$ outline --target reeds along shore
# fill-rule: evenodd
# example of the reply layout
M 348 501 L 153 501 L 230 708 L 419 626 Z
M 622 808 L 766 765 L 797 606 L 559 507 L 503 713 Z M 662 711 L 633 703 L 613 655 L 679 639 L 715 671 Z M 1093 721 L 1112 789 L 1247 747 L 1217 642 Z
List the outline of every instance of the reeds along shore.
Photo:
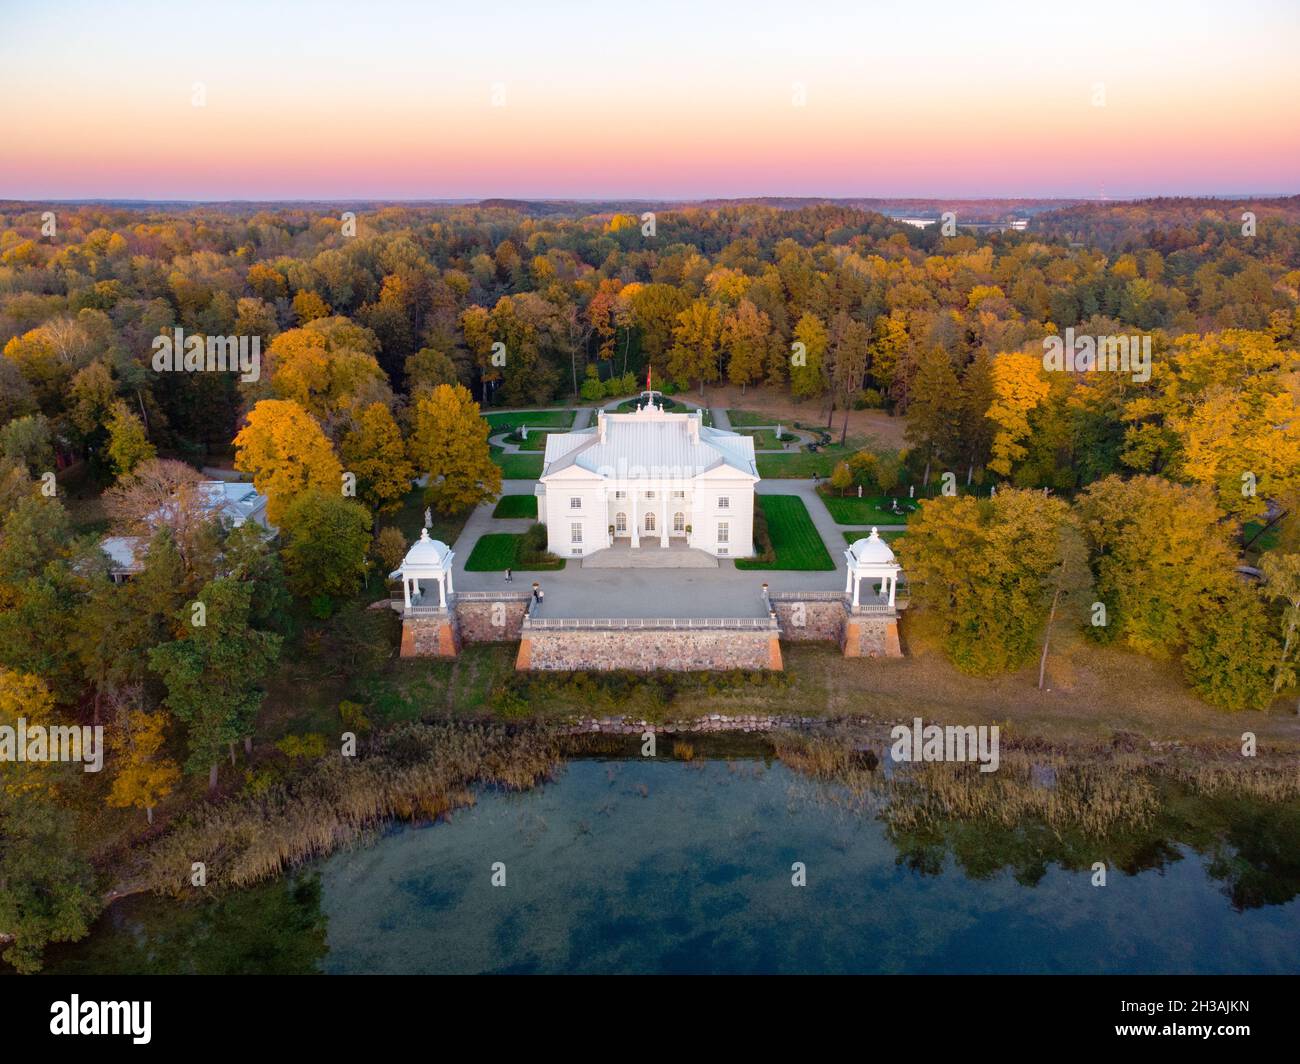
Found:
M 257 797 L 240 798 L 193 812 L 147 850 L 137 872 L 119 893 L 148 890 L 179 894 L 193 886 L 196 863 L 202 863 L 207 886 L 245 887 L 347 845 L 386 820 L 433 819 L 472 803 L 477 785 L 523 790 L 552 778 L 566 756 L 629 755 L 626 737 L 575 737 L 554 726 L 505 727 L 498 725 L 407 724 L 376 737 L 359 758 L 326 758 L 301 776 Z M 789 768 L 816 781 L 838 785 L 859 808 L 879 813 L 891 828 L 904 833 L 956 820 L 1012 827 L 1031 820 L 1058 832 L 1079 831 L 1092 836 L 1149 824 L 1159 811 L 1162 787 L 1178 785 L 1200 795 L 1227 795 L 1282 802 L 1300 797 L 1300 776 L 1293 757 L 1241 758 L 1222 748 L 1139 749 L 1130 744 L 1081 746 L 1067 749 L 1038 743 L 1005 742 L 999 771 L 983 775 L 974 764 L 920 763 L 887 773 L 862 732 L 840 728 L 830 733 L 777 732 L 768 737 L 773 751 Z M 670 749 L 672 757 L 688 761 L 698 754 L 693 744 L 677 740 Z
M 558 742 L 547 730 L 471 726 L 410 724 L 378 736 L 362 757 L 325 759 L 305 775 L 256 798 L 238 799 L 197 811 L 150 848 L 133 889 L 147 889 L 177 894 L 193 885 L 194 863 L 201 862 L 208 887 L 241 887 L 278 875 L 291 867 L 344 846 L 387 819 L 433 819 L 474 801 L 472 787 L 489 785 L 518 790 L 530 788 L 555 773 L 561 758 Z
M 1126 744 L 1081 746 L 1066 749 L 1037 743 L 1004 743 L 999 771 L 983 775 L 975 764 L 917 763 L 890 774 L 881 771 L 875 751 L 864 748 L 864 736 L 849 731 L 824 736 L 785 731 L 772 736 L 777 755 L 788 767 L 814 780 L 841 785 L 857 804 L 875 806 L 891 828 L 905 833 L 952 821 L 981 822 L 1009 827 L 1036 820 L 1059 833 L 1069 830 L 1100 838 L 1116 830 L 1149 825 L 1160 809 L 1162 789 L 1174 784 L 1201 796 L 1232 796 L 1277 803 L 1300 798 L 1300 775 L 1294 755 L 1244 758 L 1224 748 L 1183 747 L 1158 751 L 1139 751 Z

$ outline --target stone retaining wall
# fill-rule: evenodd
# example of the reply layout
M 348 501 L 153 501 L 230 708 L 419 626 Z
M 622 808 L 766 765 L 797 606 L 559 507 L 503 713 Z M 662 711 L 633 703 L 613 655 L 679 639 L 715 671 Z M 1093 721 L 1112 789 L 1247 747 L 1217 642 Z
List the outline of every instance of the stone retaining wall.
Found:
M 902 657 L 897 620 L 893 618 L 851 615 L 846 620 L 842 645 L 844 657 Z
M 405 617 L 403 621 L 400 656 L 404 658 L 411 657 L 455 657 L 460 650 L 454 615 L 449 611 L 434 614 Z
M 530 629 L 522 639 L 516 667 L 520 669 L 575 671 L 581 670 L 688 671 L 745 669 L 782 671 L 783 667 L 778 635 L 774 630 L 745 631 L 731 630 L 606 630 Z
M 467 643 L 515 641 L 520 638 L 522 623 L 527 612 L 529 597 L 526 593 L 523 597 L 508 597 L 466 600 L 458 597 L 455 604 L 455 614 L 461 641 Z
M 783 638 L 790 642 L 823 641 L 842 643 L 845 619 L 847 615 L 843 601 L 809 600 L 782 597 L 772 599 L 771 603 L 781 627 Z

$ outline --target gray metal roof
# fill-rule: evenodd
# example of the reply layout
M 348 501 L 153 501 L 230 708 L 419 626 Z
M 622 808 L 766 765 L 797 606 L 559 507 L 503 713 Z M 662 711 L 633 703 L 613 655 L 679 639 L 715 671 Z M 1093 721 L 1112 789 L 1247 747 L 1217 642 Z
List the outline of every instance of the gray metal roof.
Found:
M 696 439 L 689 423 L 696 415 L 667 414 L 655 409 L 636 413 L 606 415 L 606 441 L 600 442 L 598 427 L 567 433 L 551 433 L 547 438 L 542 479 L 574 466 L 602 476 L 687 479 L 724 466 L 741 475 L 758 480 L 752 437 L 700 425 Z

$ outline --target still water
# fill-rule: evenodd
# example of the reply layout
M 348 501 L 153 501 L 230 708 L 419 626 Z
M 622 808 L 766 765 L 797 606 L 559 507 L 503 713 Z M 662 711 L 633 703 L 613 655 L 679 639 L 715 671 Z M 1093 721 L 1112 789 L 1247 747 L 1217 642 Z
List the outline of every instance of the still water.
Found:
M 554 782 L 525 794 L 485 793 L 446 823 L 396 827 L 369 844 L 334 856 L 293 878 L 196 906 L 143 897 L 113 907 L 87 941 L 51 952 L 49 971 L 478 973 L 483 972 L 1009 972 L 1300 972 L 1300 813 L 1292 806 L 1263 810 L 1222 804 L 1183 811 L 1158 829 L 1115 849 L 966 825 L 925 838 L 895 839 L 875 816 L 843 807 L 835 796 L 772 760 L 588 760 L 570 761 Z M 1106 886 L 1093 886 L 1093 858 L 1129 865 L 1109 868 Z M 796 862 L 805 868 L 806 886 L 792 885 Z M 494 865 L 504 866 L 505 886 L 493 886 Z

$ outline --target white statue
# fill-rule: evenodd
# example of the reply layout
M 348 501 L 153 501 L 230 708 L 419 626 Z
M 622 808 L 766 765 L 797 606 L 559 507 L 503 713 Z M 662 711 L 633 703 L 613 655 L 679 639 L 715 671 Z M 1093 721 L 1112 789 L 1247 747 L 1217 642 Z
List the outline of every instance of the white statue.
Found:
M 520 432 L 521 440 L 526 441 L 528 437 L 527 434 L 527 429 L 526 425 L 521 425 Z
M 427 507 L 424 513 L 424 525 L 425 531 L 432 527 L 432 519 L 431 508 Z

